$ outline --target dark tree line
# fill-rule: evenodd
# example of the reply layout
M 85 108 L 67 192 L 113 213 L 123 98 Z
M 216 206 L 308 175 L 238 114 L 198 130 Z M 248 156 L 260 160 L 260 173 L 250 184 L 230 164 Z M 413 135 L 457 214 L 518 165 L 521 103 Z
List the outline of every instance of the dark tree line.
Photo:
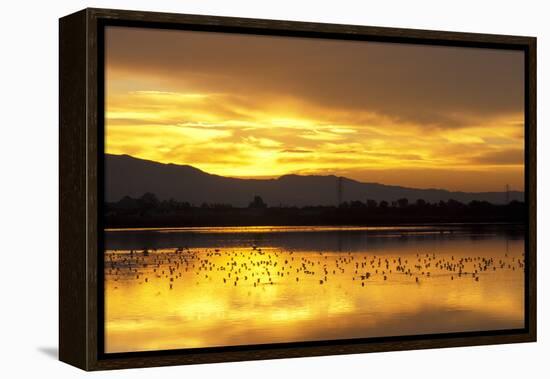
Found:
M 466 204 L 455 200 L 430 202 L 420 199 L 412 202 L 405 198 L 394 201 L 378 201 L 372 200 L 343 202 L 338 206 L 308 206 L 302 207 L 270 206 L 259 196 L 254 196 L 246 207 L 235 207 L 229 204 L 205 202 L 199 205 L 173 200 L 160 200 L 153 194 L 147 193 L 138 198 L 125 197 L 117 202 L 107 203 L 105 207 L 105 219 L 107 227 L 145 227 L 168 226 L 265 225 L 388 225 L 426 223 L 452 223 L 456 222 L 473 223 L 525 223 L 525 206 L 523 202 L 513 201 L 507 204 L 494 204 L 484 201 L 473 201 Z
M 199 206 L 195 206 L 188 202 L 181 202 L 174 199 L 164 200 L 159 200 L 155 194 L 148 192 L 137 198 L 126 196 L 117 202 L 107 203 L 106 205 L 108 210 L 116 211 L 117 210 L 129 210 L 150 211 L 155 210 L 159 211 L 182 210 L 194 208 L 209 209 L 230 209 L 234 208 L 232 204 L 218 203 L 212 203 L 202 202 Z M 267 208 L 267 205 L 260 196 L 255 196 L 249 204 L 248 208 L 256 208 L 260 209 Z
M 431 203 L 419 198 L 415 202 L 411 202 L 406 198 L 402 198 L 392 202 L 384 201 L 377 202 L 376 200 L 367 199 L 365 202 L 357 201 L 344 202 L 339 205 L 339 208 L 348 209 L 389 210 L 387 209 L 413 210 L 448 209 L 448 210 L 471 209 L 480 209 L 489 210 L 497 207 L 518 208 L 523 207 L 525 203 L 514 200 L 506 204 L 495 204 L 485 201 L 474 200 L 466 204 L 453 199 Z
M 462 210 L 467 209 L 488 210 L 499 208 L 519 209 L 524 207 L 524 203 L 515 200 L 505 204 L 495 204 L 485 201 L 474 200 L 466 204 L 452 199 L 431 203 L 419 198 L 415 202 L 411 202 L 406 198 L 402 198 L 395 201 L 383 201 L 377 202 L 376 200 L 368 199 L 364 202 L 358 200 L 342 202 L 338 207 L 324 205 L 299 207 L 295 206 L 268 206 L 261 196 L 256 195 L 249 204 L 247 208 L 258 209 L 274 208 L 291 209 L 303 209 L 307 210 L 316 209 L 360 209 L 372 211 L 407 210 Z M 197 206 L 187 202 L 183 202 L 172 199 L 160 201 L 154 193 L 146 193 L 138 198 L 134 198 L 126 196 L 117 202 L 107 203 L 107 210 L 115 211 L 119 210 L 138 211 L 175 211 L 200 208 L 201 209 L 240 209 L 230 204 L 220 203 L 210 203 L 204 202 Z

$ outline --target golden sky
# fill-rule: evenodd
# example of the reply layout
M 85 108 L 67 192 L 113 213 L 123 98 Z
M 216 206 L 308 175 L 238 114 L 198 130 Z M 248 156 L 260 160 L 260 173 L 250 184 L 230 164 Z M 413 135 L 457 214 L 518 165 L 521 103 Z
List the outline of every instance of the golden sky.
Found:
M 106 34 L 106 153 L 124 154 L 165 163 L 187 164 L 213 174 L 237 177 L 276 177 L 286 174 L 335 174 L 362 181 L 416 187 L 471 191 L 503 191 L 507 183 L 515 190 L 523 190 L 524 118 L 523 53 L 518 51 L 397 44 L 132 28 L 108 27 Z

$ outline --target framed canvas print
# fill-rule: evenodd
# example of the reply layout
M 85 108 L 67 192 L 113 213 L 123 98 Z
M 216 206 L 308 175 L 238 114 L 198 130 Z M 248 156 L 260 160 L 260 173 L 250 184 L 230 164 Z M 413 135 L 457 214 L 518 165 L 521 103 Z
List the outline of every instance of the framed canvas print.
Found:
M 536 39 L 523 37 L 95 9 L 87 9 L 60 19 L 60 360 L 90 370 L 536 341 L 536 151 Z

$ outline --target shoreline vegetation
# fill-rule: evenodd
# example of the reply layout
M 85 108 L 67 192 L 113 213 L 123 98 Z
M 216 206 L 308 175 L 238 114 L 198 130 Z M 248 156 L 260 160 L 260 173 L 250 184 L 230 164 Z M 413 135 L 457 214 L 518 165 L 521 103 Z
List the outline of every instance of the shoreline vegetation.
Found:
M 515 200 L 505 204 L 494 204 L 483 201 L 475 201 L 465 204 L 455 200 L 441 201 L 437 203 L 430 203 L 420 199 L 412 203 L 406 198 L 391 202 L 370 200 L 343 202 L 337 206 L 317 206 L 295 207 L 269 206 L 260 196 L 254 196 L 247 207 L 235 207 L 230 204 L 206 203 L 198 205 L 172 200 L 160 200 L 153 193 L 146 193 L 138 198 L 125 197 L 118 201 L 105 204 L 104 228 L 186 227 L 227 226 L 292 226 L 315 225 L 386 226 L 416 224 L 481 223 L 501 223 L 518 224 L 525 223 L 526 215 L 525 203 Z

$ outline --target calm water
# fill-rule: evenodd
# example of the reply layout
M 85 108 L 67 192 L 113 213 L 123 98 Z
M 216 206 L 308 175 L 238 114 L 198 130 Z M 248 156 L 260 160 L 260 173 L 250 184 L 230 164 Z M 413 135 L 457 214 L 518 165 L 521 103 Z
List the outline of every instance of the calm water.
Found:
M 379 228 L 335 227 L 275 227 L 195 228 L 106 231 L 105 272 L 105 352 L 120 352 L 368 337 L 519 328 L 524 326 L 524 234 L 515 226 L 456 226 L 384 227 Z

